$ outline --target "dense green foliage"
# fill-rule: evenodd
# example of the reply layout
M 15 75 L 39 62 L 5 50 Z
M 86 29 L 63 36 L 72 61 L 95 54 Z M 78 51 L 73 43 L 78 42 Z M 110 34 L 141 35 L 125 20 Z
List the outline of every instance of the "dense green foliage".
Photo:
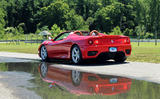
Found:
M 37 33 L 44 30 L 52 30 L 53 25 L 57 25 L 57 29 L 61 29 L 58 31 L 67 30 L 91 30 L 96 29 L 100 31 L 100 32 L 104 32 L 108 34 L 121 34 L 126 35 L 131 37 L 148 38 L 160 38 L 160 17 L 159 19 L 160 13 L 160 0 L 0 0 L 0 38 L 4 38 L 4 34 L 15 35 L 33 33 Z M 116 29 L 118 32 L 120 33 L 116 33 Z
M 5 14 L 4 10 L 0 7 L 0 37 L 1 39 L 4 35 L 4 32 L 5 20 L 4 21 Z M 0 5 L 1 7 L 1 3 Z

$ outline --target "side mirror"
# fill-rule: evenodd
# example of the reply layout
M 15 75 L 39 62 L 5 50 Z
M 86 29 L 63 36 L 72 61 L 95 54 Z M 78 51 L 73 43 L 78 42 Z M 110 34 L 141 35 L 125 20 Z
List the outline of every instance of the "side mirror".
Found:
M 51 37 L 48 37 L 49 40 L 54 41 Z

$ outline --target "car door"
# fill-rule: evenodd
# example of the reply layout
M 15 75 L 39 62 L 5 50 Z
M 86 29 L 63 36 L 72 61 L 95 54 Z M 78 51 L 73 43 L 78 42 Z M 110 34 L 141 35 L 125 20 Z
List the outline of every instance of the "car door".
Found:
M 56 40 L 52 41 L 54 43 L 49 44 L 49 50 L 48 51 L 50 55 L 49 57 L 53 58 L 57 58 L 64 59 L 68 57 L 68 52 L 70 48 L 71 43 L 69 39 L 67 38 L 69 35 L 69 33 L 63 33 L 59 35 L 54 39 Z

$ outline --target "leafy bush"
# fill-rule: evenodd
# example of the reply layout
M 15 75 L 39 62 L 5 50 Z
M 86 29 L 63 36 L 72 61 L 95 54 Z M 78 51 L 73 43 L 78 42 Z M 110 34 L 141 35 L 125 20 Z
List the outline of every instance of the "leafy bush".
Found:
M 25 23 L 24 25 L 24 23 L 20 23 L 17 27 L 18 33 L 20 34 L 24 34 Z
M 121 31 L 119 26 L 116 26 L 113 30 L 112 28 L 112 33 L 111 31 L 110 35 L 123 35 L 123 33 Z
M 58 24 L 54 24 L 51 28 L 51 30 L 50 31 L 53 37 L 57 36 L 58 34 L 62 32 L 62 30 L 60 29 L 61 28 L 56 25 Z
M 151 33 L 147 32 L 144 37 L 146 40 L 147 38 L 152 39 L 154 37 L 153 33 Z
M 126 28 L 123 32 L 124 35 L 132 37 L 133 35 L 134 37 L 134 33 L 133 29 Z

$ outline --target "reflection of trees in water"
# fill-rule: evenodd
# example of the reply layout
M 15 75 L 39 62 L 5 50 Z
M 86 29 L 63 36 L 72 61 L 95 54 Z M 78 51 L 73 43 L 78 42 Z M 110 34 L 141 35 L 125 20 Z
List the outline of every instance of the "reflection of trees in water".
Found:
M 132 82 L 131 89 L 127 97 L 127 99 L 131 99 L 131 96 L 135 98 L 133 99 L 160 99 L 160 94 L 159 96 L 160 90 L 160 85 L 158 84 L 144 81 L 140 81 L 134 80 Z
M 20 62 L 22 63 L 7 63 L 8 69 L 8 71 L 16 71 L 27 72 L 33 74 L 37 74 L 38 73 L 37 68 L 39 64 L 40 63 L 33 63 L 35 62 L 31 63 L 26 63 Z
M 8 71 L 8 65 L 7 67 L 6 63 L 0 63 L 0 71 Z

